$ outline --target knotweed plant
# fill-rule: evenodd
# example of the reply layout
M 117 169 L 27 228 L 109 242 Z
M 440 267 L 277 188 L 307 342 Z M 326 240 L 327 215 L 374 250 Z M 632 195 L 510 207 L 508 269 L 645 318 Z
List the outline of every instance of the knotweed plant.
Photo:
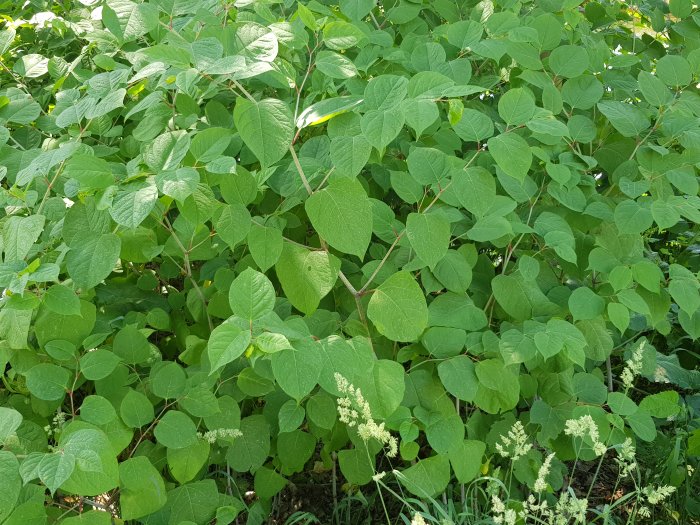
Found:
M 388 457 L 395 457 L 398 451 L 398 441 L 385 427 L 384 423 L 378 424 L 372 416 L 370 405 L 364 397 L 360 389 L 349 383 L 347 379 L 340 374 L 336 373 L 335 378 L 338 391 L 345 396 L 337 399 L 337 408 L 340 422 L 344 423 L 350 428 L 356 428 L 358 435 L 366 442 L 373 438 L 386 447 Z

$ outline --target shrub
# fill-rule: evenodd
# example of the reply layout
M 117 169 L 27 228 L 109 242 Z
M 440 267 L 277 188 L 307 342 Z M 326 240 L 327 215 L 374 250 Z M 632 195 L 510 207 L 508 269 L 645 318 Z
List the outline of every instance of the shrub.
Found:
M 448 490 L 465 513 L 482 505 L 493 521 L 510 522 L 520 509 L 493 497 L 527 502 L 528 492 L 570 505 L 586 495 L 576 479 L 577 465 L 648 443 L 675 442 L 662 468 L 642 471 L 634 495 L 658 503 L 687 478 L 686 462 L 700 453 L 693 411 L 700 318 L 697 243 L 699 217 L 700 99 L 695 89 L 700 71 L 700 15 L 690 0 L 620 2 L 615 0 L 459 1 L 365 0 L 316 1 L 128 0 L 7 3 L 0 39 L 0 174 L 2 178 L 0 352 L 5 389 L 0 394 L 0 524 L 110 522 L 110 513 L 122 520 L 156 524 L 264 521 L 288 483 L 331 483 L 335 505 L 343 493 L 394 494 L 410 505 L 396 510 L 382 498 L 387 520 L 411 516 Z M 698 501 L 686 483 L 677 512 L 693 513 Z M 484 482 L 490 486 L 465 495 L 465 487 Z

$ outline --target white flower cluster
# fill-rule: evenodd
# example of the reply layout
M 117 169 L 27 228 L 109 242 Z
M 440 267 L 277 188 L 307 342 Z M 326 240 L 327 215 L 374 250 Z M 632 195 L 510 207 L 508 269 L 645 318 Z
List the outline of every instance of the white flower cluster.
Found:
M 552 453 L 547 456 L 547 457 L 538 471 L 538 476 L 535 482 L 534 487 L 535 492 L 539 493 L 544 491 L 547 487 L 546 477 L 549 473 L 551 469 L 551 463 L 556 454 Z
M 386 476 L 386 471 L 382 471 L 382 472 L 377 473 L 372 476 L 373 481 L 378 482 Z
M 623 478 L 628 477 L 634 470 L 637 466 L 636 459 L 636 451 L 630 438 L 626 438 L 618 451 L 615 461 L 619 465 L 620 476 Z
M 642 492 L 645 496 L 649 504 L 654 505 L 660 503 L 670 496 L 675 492 L 676 488 L 672 486 L 668 485 L 660 486 L 654 489 L 653 484 L 642 489 Z
M 657 366 L 654 373 L 654 381 L 658 383 L 670 383 L 670 380 L 668 376 L 667 370 L 661 366 Z
M 59 409 L 53 418 L 51 425 L 44 426 L 44 430 L 47 434 L 49 436 L 56 433 L 62 428 L 65 423 L 68 415 Z
M 672 486 L 667 485 L 654 488 L 652 484 L 642 489 L 642 493 L 646 498 L 649 505 L 656 505 L 662 502 L 669 497 L 675 492 L 676 488 Z M 651 517 L 651 512 L 648 506 L 642 505 L 637 512 L 638 516 L 645 518 Z
M 239 429 L 225 428 L 217 428 L 219 429 L 210 430 L 202 434 L 198 432 L 197 435 L 199 438 L 204 440 L 211 444 L 215 443 L 217 439 L 232 439 L 242 437 L 242 433 Z
M 646 340 L 642 340 L 638 347 L 634 351 L 631 358 L 626 361 L 626 366 L 621 375 L 622 382 L 626 389 L 632 388 L 635 377 L 641 373 L 645 346 L 646 346 Z
M 423 517 L 420 513 L 415 513 L 415 514 L 412 519 L 410 525 L 427 525 L 427 524 Z
M 492 519 L 495 524 L 500 525 L 515 525 L 517 518 L 517 513 L 512 509 L 506 509 L 504 502 L 496 495 L 492 495 L 492 510 L 493 514 Z
M 523 523 L 528 523 L 528 519 L 532 518 L 531 522 L 552 525 L 568 525 L 571 523 L 586 523 L 586 512 L 588 509 L 588 500 L 584 498 L 578 499 L 574 493 L 564 492 L 559 496 L 559 500 L 554 507 L 550 507 L 546 499 L 538 504 L 531 493 L 526 500 L 522 502 L 523 509 L 517 514 Z
M 344 397 L 337 399 L 337 408 L 340 422 L 344 423 L 349 427 L 357 426 L 358 435 L 365 441 L 374 438 L 388 448 L 387 455 L 394 458 L 398 451 L 398 440 L 387 431 L 384 423 L 378 424 L 374 421 L 369 404 L 364 398 L 360 389 L 355 387 L 344 377 L 340 373 L 335 373 L 335 377 L 337 388 Z
M 593 450 L 597 456 L 601 456 L 605 453 L 607 449 L 604 443 L 600 442 L 599 437 L 599 430 L 593 418 L 589 414 L 576 419 L 566 420 L 565 434 L 582 438 L 587 435 L 593 443 Z
M 574 523 L 586 523 L 586 514 L 588 506 L 588 500 L 585 498 L 578 499 L 573 493 L 565 492 L 561 495 L 554 512 L 554 518 L 552 522 L 555 525 L 561 525 L 568 524 L 572 519 Z
M 500 438 L 502 443 L 496 443 L 496 451 L 503 457 L 510 458 L 514 461 L 528 453 L 532 446 L 532 444 L 528 443 L 528 438 L 525 432 L 525 429 L 520 421 L 516 421 L 506 436 L 501 435 Z
M 524 523 L 528 523 L 528 518 L 532 518 L 532 522 L 550 525 L 568 525 L 572 523 L 585 523 L 586 514 L 588 505 L 587 499 L 578 499 L 573 493 L 565 492 L 560 495 L 559 500 L 554 508 L 550 507 L 547 501 L 543 500 L 541 503 L 537 503 L 533 494 L 529 495 L 526 501 L 522 502 L 522 510 L 518 512 L 518 516 Z

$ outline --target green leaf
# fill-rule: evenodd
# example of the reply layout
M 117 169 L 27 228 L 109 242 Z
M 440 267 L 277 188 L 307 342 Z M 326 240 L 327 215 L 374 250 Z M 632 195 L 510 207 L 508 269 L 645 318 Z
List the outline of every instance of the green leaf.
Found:
M 165 517 L 167 523 L 208 523 L 212 521 L 220 504 L 220 499 L 215 480 L 207 479 L 186 484 L 167 491 L 167 503 L 154 517 Z
M 323 31 L 323 40 L 326 46 L 334 50 L 342 50 L 353 47 L 365 38 L 365 34 L 355 25 L 342 21 L 333 21 L 325 24 Z
M 351 254 L 363 258 L 369 244 L 372 233 L 372 214 L 369 200 L 361 184 L 356 179 L 338 179 L 331 182 L 328 187 L 316 192 L 308 198 L 305 204 L 305 208 L 312 225 L 323 239 L 327 241 L 330 246 L 342 252 Z
M 650 126 L 650 122 L 644 111 L 634 105 L 623 102 L 615 101 L 605 101 L 597 103 L 597 107 L 600 111 L 610 122 L 615 129 L 622 135 L 626 137 L 632 137 L 639 136 Z
M 368 82 L 364 92 L 364 107 L 368 110 L 388 110 L 397 107 L 406 96 L 408 91 L 408 81 L 405 77 L 394 75 L 379 75 Z
M 646 101 L 653 106 L 657 107 L 666 106 L 672 102 L 674 96 L 659 78 L 645 71 L 640 71 L 638 78 L 639 87 Z
M 569 80 L 563 85 L 561 94 L 563 101 L 571 107 L 586 110 L 591 109 L 602 97 L 604 93 L 604 88 L 602 83 L 595 77 L 591 75 L 582 75 Z
M 254 485 L 255 492 L 263 499 L 271 499 L 283 489 L 287 484 L 287 480 L 273 470 L 265 467 L 262 467 L 255 472 Z
M 82 190 L 99 189 L 103 189 L 108 187 L 114 183 L 114 177 L 108 163 L 103 159 L 87 155 L 73 155 L 65 165 L 63 175 L 78 181 Z
M 428 310 L 423 292 L 410 273 L 406 272 L 397 272 L 382 283 L 375 291 L 370 300 L 367 311 L 367 315 L 381 334 L 393 341 L 415 341 L 427 326 L 428 318 Z
M 114 449 L 106 434 L 100 430 L 94 429 L 81 429 L 70 433 L 62 432 L 59 450 L 66 455 L 73 455 L 75 459 L 75 468 L 69 479 L 61 484 L 61 489 L 66 492 L 88 496 L 95 496 L 110 491 L 118 486 L 119 480 L 118 465 Z
M 358 485 L 364 485 L 370 482 L 374 473 L 374 465 L 366 451 L 358 448 L 347 450 L 340 450 L 338 453 L 338 462 L 343 476 L 351 483 Z
M 438 365 L 438 374 L 446 390 L 457 398 L 467 402 L 472 402 L 476 394 L 478 386 L 476 375 L 474 371 L 474 365 L 470 358 L 466 356 L 457 356 L 442 362 Z
M 255 337 L 255 344 L 262 352 L 270 354 L 279 352 L 286 349 L 293 349 L 285 335 L 268 332 L 265 332 Z
M 275 266 L 276 272 L 286 296 L 294 307 L 307 314 L 313 313 L 317 308 L 321 299 L 331 291 L 337 279 L 340 268 L 340 262 L 334 255 L 321 251 L 312 251 L 290 243 L 285 243 L 281 257 Z
M 456 477 L 460 483 L 468 483 L 479 475 L 482 463 L 482 459 L 486 451 L 486 445 L 484 442 L 475 440 L 465 440 L 460 444 L 449 450 L 448 456 Z
M 278 262 L 283 250 L 283 236 L 281 231 L 277 228 L 265 226 L 253 223 L 247 236 L 248 247 L 255 262 L 262 271 L 266 271 Z
M 263 167 L 271 166 L 284 157 L 291 145 L 294 131 L 293 117 L 287 105 L 280 100 L 272 99 L 265 99 L 259 102 L 253 102 L 239 97 L 234 108 L 234 123 L 243 141 L 258 159 Z
M 607 404 L 614 414 L 617 414 L 623 416 L 628 416 L 634 414 L 638 409 L 637 404 L 624 394 L 620 392 L 609 392 L 607 400 Z
M 249 235 L 252 225 L 251 217 L 249 211 L 243 205 L 237 204 L 232 204 L 221 208 L 220 213 L 215 214 L 215 221 L 216 231 L 219 237 L 227 243 L 229 247 L 233 249 Z
M 138 456 L 119 463 L 121 517 L 125 520 L 134 520 L 151 514 L 163 507 L 167 501 L 167 497 L 164 482 L 160 474 L 147 458 L 143 456 Z
M 483 25 L 473 20 L 461 20 L 450 24 L 447 29 L 447 38 L 449 43 L 461 49 L 464 49 L 472 47 L 481 40 L 483 32 Z
M 412 466 L 404 470 L 397 476 L 399 480 L 406 488 L 411 493 L 420 498 L 429 498 L 437 496 L 445 490 L 450 478 L 450 466 L 449 461 L 446 455 L 439 455 L 420 460 Z
M 493 121 L 486 115 L 473 109 L 465 108 L 462 113 L 462 117 L 456 124 L 452 124 L 453 129 L 461 139 L 467 142 L 480 142 L 492 136 L 494 131 Z M 534 109 L 534 100 L 533 102 L 533 111 Z
M 338 115 L 345 113 L 362 103 L 362 98 L 351 96 L 344 96 L 342 97 L 335 97 L 318 102 L 310 106 L 300 113 L 296 121 L 297 128 L 301 129 L 306 127 L 319 125 Z
M 130 389 L 123 398 L 119 409 L 121 418 L 128 427 L 135 428 L 139 428 L 151 422 L 155 417 L 153 405 L 145 395 L 133 389 Z
M 144 35 L 154 29 L 158 23 L 158 11 L 156 7 L 150 4 L 145 3 L 141 4 L 132 2 L 128 0 L 110 0 L 107 4 L 108 8 L 103 12 L 102 19 L 106 28 L 123 42 L 128 42 L 136 39 Z
M 131 364 L 136 364 L 141 363 L 149 359 L 151 355 L 150 350 L 150 345 L 146 337 L 133 325 L 128 325 L 118 332 L 114 339 L 113 346 L 113 352 L 125 362 Z
M 692 83 L 692 73 L 690 65 L 686 59 L 679 55 L 666 55 L 658 60 L 656 64 L 656 73 L 660 80 L 670 87 L 682 87 Z
M 680 19 L 685 18 L 692 12 L 693 8 L 693 4 L 691 0 L 669 0 L 669 3 L 668 3 L 671 14 Z
M 70 374 L 68 370 L 62 367 L 49 363 L 42 363 L 34 366 L 25 373 L 27 387 L 31 393 L 39 399 L 49 401 L 62 400 L 67 391 L 70 378 Z
M 109 276 L 116 265 L 119 258 L 121 246 L 121 240 L 117 235 L 110 233 L 102 234 L 87 232 L 82 238 L 82 242 L 72 247 L 66 257 L 67 270 L 77 287 L 86 290 L 93 288 Z
M 447 290 L 458 293 L 464 293 L 467 289 L 472 281 L 473 274 L 472 269 L 467 260 L 462 254 L 454 250 L 448 250 L 445 256 L 438 262 L 433 270 L 434 275 Z
M 60 453 L 45 454 L 38 467 L 38 472 L 40 480 L 44 483 L 53 495 L 71 476 L 75 468 L 76 459 L 74 454 Z
M 529 146 L 525 140 L 517 134 L 510 132 L 493 137 L 488 140 L 488 149 L 496 162 L 503 172 L 512 177 L 522 181 L 528 173 L 532 159 L 532 153 Z
M 511 126 L 523 124 L 528 121 L 534 116 L 536 108 L 534 98 L 529 91 L 523 88 L 513 88 L 504 93 L 500 98 L 498 102 L 498 112 L 507 125 Z
M 431 148 L 414 148 L 410 153 L 407 160 L 408 169 L 412 177 L 421 184 L 425 185 L 440 184 L 450 173 L 450 168 L 447 155 L 443 152 L 437 149 Z
M 155 182 L 158 190 L 164 194 L 171 197 L 176 200 L 182 202 L 194 192 L 200 180 L 199 173 L 194 169 L 188 167 L 184 167 L 169 171 L 163 171 L 157 174 L 155 178 Z M 146 209 L 146 203 L 143 203 Z
M 23 419 L 22 414 L 13 409 L 5 407 L 0 407 L 0 443 L 4 442 L 7 437 L 14 434 L 19 427 Z
M 225 151 L 231 142 L 232 134 L 230 130 L 216 127 L 212 127 L 200 131 L 196 134 L 191 142 L 189 150 L 190 154 L 196 159 L 198 163 L 208 163 L 217 160 Z
M 173 399 L 178 398 L 185 393 L 187 384 L 186 383 L 187 378 L 184 370 L 175 362 L 165 362 L 151 370 L 150 381 L 150 388 L 153 394 L 164 399 Z
M 9 451 L 3 450 L 0 453 L 0 473 L 3 489 L 0 493 L 0 520 L 5 520 L 12 512 L 19 499 L 22 486 L 22 480 L 19 473 L 19 464 L 15 454 Z M 13 520 L 9 519 L 4 523 L 9 523 Z
M 504 236 L 513 234 L 512 226 L 508 220 L 503 217 L 497 216 L 487 216 L 478 220 L 474 225 L 467 233 L 470 239 L 480 242 L 494 241 Z
M 175 410 L 168 410 L 155 427 L 154 432 L 154 436 L 159 443 L 168 448 L 178 449 L 187 447 L 193 444 L 197 441 L 196 428 L 192 420 L 185 413 Z
M 658 418 L 668 418 L 676 416 L 680 412 L 681 408 L 679 404 L 679 395 L 677 391 L 669 390 L 644 397 L 639 404 L 639 409 L 647 412 L 652 416 Z
M 625 418 L 628 424 L 636 436 L 640 439 L 646 442 L 653 442 L 657 435 L 657 431 L 653 420 L 649 413 L 640 409 Z
M 210 452 L 210 446 L 208 442 L 204 440 L 198 440 L 184 448 L 167 448 L 167 461 L 170 472 L 175 479 L 181 483 L 186 483 L 194 479 L 202 468 L 206 465 Z
M 496 199 L 496 180 L 493 175 L 484 168 L 476 167 L 470 167 L 462 173 L 454 173 L 452 177 L 452 187 L 459 201 L 465 209 L 478 217 L 483 217 L 488 211 L 494 203 Z
M 283 467 L 283 472 L 289 473 L 302 471 L 306 462 L 310 459 L 316 446 L 316 439 L 310 434 L 301 430 L 295 430 L 291 432 L 282 432 L 278 435 L 277 444 L 278 457 Z
M 548 63 L 551 70 L 558 76 L 569 78 L 578 77 L 588 69 L 589 61 L 588 53 L 584 47 L 577 45 L 563 45 L 554 49 L 549 56 Z
M 653 218 L 652 213 L 649 208 L 644 206 L 633 200 L 624 200 L 617 205 L 614 212 L 614 221 L 620 232 L 624 234 L 638 234 L 650 228 L 653 223 Z
M 84 399 L 80 407 L 80 415 L 81 419 L 90 423 L 97 425 L 104 425 L 113 421 L 116 417 L 116 411 L 110 402 L 104 397 L 97 395 L 90 395 Z
M 110 351 L 103 349 L 97 349 L 83 355 L 80 359 L 80 370 L 87 380 L 99 380 L 109 376 L 116 367 L 122 361 L 119 357 Z
M 496 359 L 489 359 L 477 362 L 475 372 L 479 382 L 479 386 L 474 401 L 477 406 L 486 412 L 493 414 L 507 411 L 513 409 L 517 404 L 520 392 L 520 387 L 518 376 L 500 360 Z
M 369 13 L 375 6 L 377 0 L 340 0 L 339 5 L 341 12 L 351 19 L 357 21 L 359 21 L 369 14 Z
M 43 300 L 47 308 L 56 313 L 66 315 L 80 315 L 81 309 L 79 299 L 75 292 L 66 286 L 60 285 L 53 285 L 48 289 L 44 295 Z
M 278 422 L 280 430 L 282 433 L 295 431 L 301 425 L 305 418 L 306 414 L 306 410 L 294 400 L 291 399 L 286 402 L 280 408 L 278 415 Z
M 355 136 L 346 136 L 334 137 L 331 141 L 330 151 L 331 159 L 339 176 L 354 177 L 358 175 L 367 163 L 371 155 L 372 147 L 370 143 L 361 135 Z
M 190 145 L 190 136 L 183 130 L 164 133 L 158 136 L 147 146 L 143 154 L 143 160 L 153 171 L 157 172 L 177 169 L 180 163 L 186 155 Z
M 5 256 L 3 262 L 9 262 L 24 259 L 40 236 L 44 228 L 45 217 L 41 215 L 34 215 L 27 217 L 23 217 L 11 216 L 5 223 L 3 229 L 3 239 L 4 243 L 3 250 Z
M 337 418 L 337 412 L 336 403 L 332 397 L 327 394 L 321 392 L 309 398 L 306 404 L 306 412 L 310 421 L 324 429 L 332 429 Z
M 309 340 L 302 340 L 295 343 L 294 348 L 281 351 L 272 355 L 272 372 L 277 382 L 284 392 L 299 402 L 316 386 L 321 372 L 322 361 L 319 360 L 319 345 Z
M 431 421 L 426 428 L 426 437 L 431 447 L 439 454 L 446 454 L 452 449 L 460 445 L 464 441 L 465 425 L 460 416 L 455 413 L 448 416 L 441 414 L 436 414 L 431 417 Z
M 316 54 L 315 66 L 319 71 L 330 78 L 339 79 L 348 79 L 357 76 L 358 72 L 354 63 L 344 55 L 332 51 L 324 50 Z
M 607 307 L 607 311 L 609 319 L 622 335 L 627 329 L 630 322 L 630 314 L 629 310 L 625 305 L 618 303 L 609 303 Z
M 497 275 L 491 282 L 495 299 L 508 314 L 518 321 L 525 321 L 536 315 L 538 311 L 545 309 L 549 306 L 549 302 L 535 282 L 527 282 L 515 275 Z
M 569 308 L 575 320 L 588 319 L 594 319 L 601 315 L 605 308 L 605 300 L 588 287 L 579 287 L 574 290 L 569 297 L 568 302 Z
M 244 353 L 251 341 L 251 334 L 249 330 L 244 330 L 232 322 L 228 321 L 216 327 L 212 332 L 207 347 L 207 352 L 211 366 L 210 375 L 214 373 L 220 368 L 240 357 Z
M 380 150 L 384 149 L 397 137 L 403 126 L 405 121 L 404 113 L 401 108 L 391 108 L 386 110 L 374 109 L 366 112 L 361 119 L 361 126 L 362 132 L 366 139 L 375 147 Z
M 262 466 L 268 456 L 270 449 L 270 430 L 264 415 L 259 414 L 246 417 L 241 422 L 240 429 L 242 436 L 236 439 L 230 447 L 227 455 L 227 459 L 234 470 L 240 472 L 244 472 L 254 470 Z
M 394 413 L 404 398 L 405 386 L 405 371 L 398 362 L 382 359 L 375 362 L 371 373 L 355 379 L 354 381 L 361 389 L 371 407 L 373 416 L 382 419 L 386 419 Z
M 431 327 L 422 335 L 421 342 L 428 352 L 436 358 L 452 357 L 461 353 L 466 343 L 466 332 L 460 329 L 449 327 Z
M 406 233 L 409 240 L 418 257 L 429 267 L 433 269 L 438 262 L 446 255 L 449 245 L 451 233 L 449 223 L 443 218 L 437 214 L 421 213 L 409 213 L 406 224 Z
M 229 291 L 229 303 L 234 314 L 251 322 L 260 318 L 273 310 L 275 303 L 275 293 L 273 285 L 265 275 L 250 268 L 248 268 L 241 273 L 233 282 Z
M 148 184 L 141 186 L 137 186 L 135 190 L 129 189 L 117 192 L 110 210 L 110 214 L 116 223 L 127 228 L 133 229 L 140 225 L 150 213 L 154 207 L 158 196 L 158 192 L 155 184 Z

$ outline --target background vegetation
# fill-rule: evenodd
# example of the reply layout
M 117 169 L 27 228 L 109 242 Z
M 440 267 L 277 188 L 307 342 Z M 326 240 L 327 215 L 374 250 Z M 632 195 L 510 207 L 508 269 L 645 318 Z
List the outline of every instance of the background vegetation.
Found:
M 691 0 L 541 0 L 329 1 L 221 0 L 4 0 L 0 2 L 0 229 L 2 241 L 0 328 L 0 524 L 11 525 L 139 522 L 150 525 L 259 523 L 691 523 L 700 513 L 697 461 L 700 454 L 698 344 L 700 320 L 698 167 L 700 163 L 700 13 Z

